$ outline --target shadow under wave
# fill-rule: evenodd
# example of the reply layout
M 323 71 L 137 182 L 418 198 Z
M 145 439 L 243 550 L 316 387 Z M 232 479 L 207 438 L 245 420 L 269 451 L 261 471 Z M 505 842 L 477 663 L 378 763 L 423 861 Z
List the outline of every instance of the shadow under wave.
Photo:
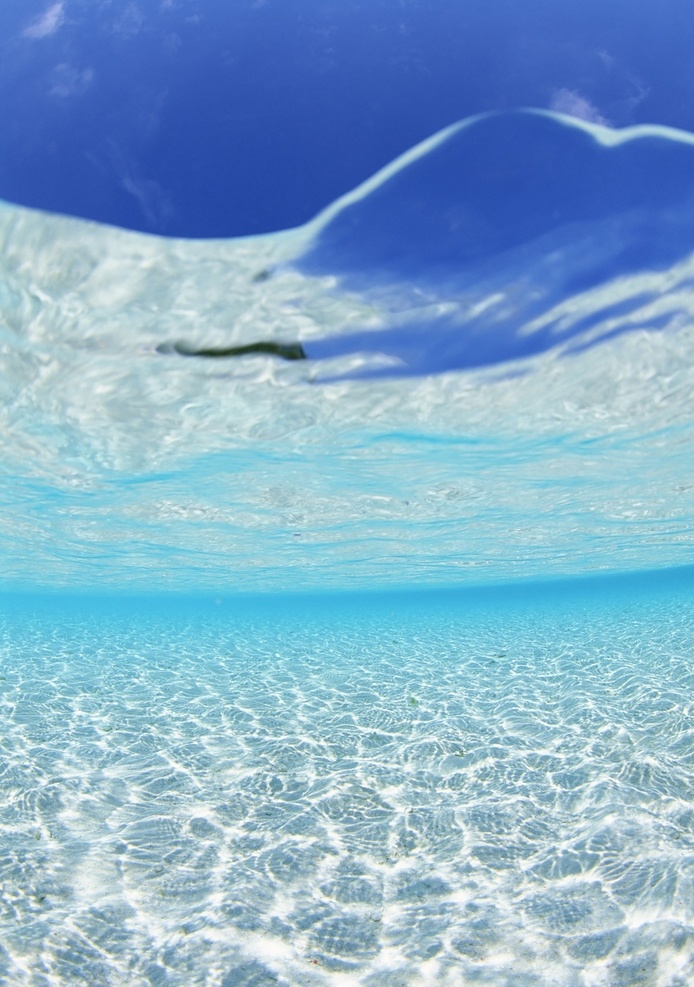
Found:
M 493 366 L 554 349 L 568 355 L 633 330 L 661 330 L 677 324 L 690 308 L 672 288 L 692 288 L 690 266 L 678 269 L 694 252 L 694 137 L 655 126 L 616 131 L 541 111 L 521 110 L 477 117 L 457 125 L 405 157 L 318 218 L 315 237 L 291 266 L 307 276 L 336 278 L 335 292 L 354 295 L 377 312 L 379 327 L 303 341 L 308 359 L 324 360 L 356 353 L 377 354 L 388 360 L 344 376 L 418 375 Z

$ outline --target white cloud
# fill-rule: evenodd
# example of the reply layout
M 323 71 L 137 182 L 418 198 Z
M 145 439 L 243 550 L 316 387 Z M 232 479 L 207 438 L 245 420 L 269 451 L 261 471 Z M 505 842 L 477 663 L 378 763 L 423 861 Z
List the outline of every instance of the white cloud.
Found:
M 145 179 L 133 173 L 122 176 L 120 183 L 124 190 L 134 197 L 137 202 L 149 228 L 153 230 L 162 231 L 173 214 L 173 209 L 170 201 L 160 184 L 152 180 Z
M 577 91 L 566 88 L 562 88 L 555 92 L 548 107 L 553 111 L 571 116 L 593 123 L 605 126 L 611 126 L 610 121 L 602 115 L 598 109 L 586 98 Z
M 64 15 L 65 5 L 64 0 L 60 0 L 52 4 L 23 31 L 23 36 L 33 40 L 39 40 L 50 36 L 58 30 L 64 21 Z
M 140 32 L 145 18 L 143 13 L 136 3 L 129 3 L 114 21 L 112 27 L 113 33 L 124 38 L 128 38 L 136 36 Z
M 79 70 L 66 63 L 61 63 L 54 68 L 50 76 L 49 95 L 61 98 L 66 98 L 81 95 L 90 87 L 94 79 L 94 71 L 90 68 Z

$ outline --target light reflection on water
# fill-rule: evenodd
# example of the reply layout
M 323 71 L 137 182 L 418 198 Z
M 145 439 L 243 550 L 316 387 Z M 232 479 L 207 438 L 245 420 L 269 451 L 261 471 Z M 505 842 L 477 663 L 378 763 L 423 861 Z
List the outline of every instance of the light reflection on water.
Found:
M 5 586 L 264 589 L 453 584 L 686 564 L 692 559 L 691 402 L 694 369 L 692 211 L 694 145 L 690 136 L 657 128 L 611 131 L 546 114 L 524 113 L 480 117 L 435 136 L 299 230 L 233 241 L 180 241 L 149 237 L 6 206 L 0 210 L 2 320 L 0 358 L 3 493 L 2 568 Z M 209 352 L 260 346 L 266 350 L 213 359 Z

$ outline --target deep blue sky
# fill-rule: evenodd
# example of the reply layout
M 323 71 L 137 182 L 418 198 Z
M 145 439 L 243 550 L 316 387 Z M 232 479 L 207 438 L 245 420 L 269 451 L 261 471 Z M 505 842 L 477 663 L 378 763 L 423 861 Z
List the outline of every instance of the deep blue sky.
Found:
M 656 122 L 694 131 L 694 0 L 1 0 L 0 17 L 0 197 L 23 204 L 79 215 L 136 229 L 182 236 L 229 236 L 269 231 L 299 224 L 400 153 L 443 126 L 476 112 L 525 105 L 559 108 L 616 125 Z

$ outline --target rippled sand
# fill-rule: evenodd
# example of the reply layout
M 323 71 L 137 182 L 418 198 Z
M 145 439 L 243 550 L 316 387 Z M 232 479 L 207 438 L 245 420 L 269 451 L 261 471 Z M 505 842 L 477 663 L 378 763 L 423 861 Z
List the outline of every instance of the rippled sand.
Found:
M 687 605 L 620 598 L 604 605 L 477 610 L 401 599 L 359 611 L 344 604 L 304 610 L 240 607 L 108 610 L 86 600 L 65 610 L 6 609 L 0 634 L 0 980 L 9 985 L 167 985 L 223 987 L 338 985 L 591 985 L 684 987 L 694 981 L 693 614 Z

